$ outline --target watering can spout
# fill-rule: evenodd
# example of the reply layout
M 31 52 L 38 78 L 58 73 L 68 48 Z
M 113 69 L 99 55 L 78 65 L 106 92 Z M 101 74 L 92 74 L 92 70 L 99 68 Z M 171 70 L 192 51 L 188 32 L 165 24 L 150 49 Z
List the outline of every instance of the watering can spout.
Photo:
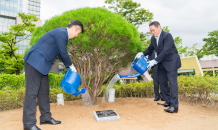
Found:
M 83 88 L 79 91 L 77 91 L 77 92 L 72 94 L 72 95 L 76 95 L 83 94 L 87 91 L 85 90 L 87 89 Z
M 138 73 L 134 75 L 122 75 L 118 74 L 120 78 L 133 78 L 137 77 L 141 75 L 142 74 Z

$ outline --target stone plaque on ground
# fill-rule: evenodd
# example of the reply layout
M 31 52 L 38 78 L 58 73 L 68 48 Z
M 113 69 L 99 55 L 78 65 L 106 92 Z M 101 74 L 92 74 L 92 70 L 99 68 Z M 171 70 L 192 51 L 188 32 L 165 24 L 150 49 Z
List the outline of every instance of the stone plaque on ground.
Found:
M 100 111 L 95 111 L 94 110 L 93 115 L 97 122 L 106 121 L 116 121 L 120 120 L 120 118 L 118 114 L 117 114 L 115 110 L 104 110 Z

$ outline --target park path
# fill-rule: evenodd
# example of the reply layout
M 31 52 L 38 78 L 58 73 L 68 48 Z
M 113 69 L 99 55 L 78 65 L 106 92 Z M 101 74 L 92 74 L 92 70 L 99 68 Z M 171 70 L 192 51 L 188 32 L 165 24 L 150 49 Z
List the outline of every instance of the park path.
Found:
M 114 103 L 101 103 L 102 98 L 99 98 L 97 104 L 89 108 L 84 108 L 82 105 L 82 100 L 71 101 L 69 102 L 65 102 L 65 106 L 59 106 L 55 103 L 51 103 L 51 110 L 53 119 L 61 120 L 63 124 L 53 126 L 49 125 L 39 125 L 39 119 L 40 113 L 38 107 L 36 115 L 38 127 L 44 130 L 218 130 L 218 109 L 200 106 L 201 105 L 191 104 L 180 101 L 179 108 L 179 112 L 172 114 L 164 112 L 164 107 L 157 105 L 157 102 L 154 102 L 152 98 L 116 98 Z M 22 121 L 22 109 L 15 109 L 17 110 L 12 110 L 0 112 L 0 130 L 23 130 Z M 93 111 L 104 110 L 108 110 L 113 108 L 120 116 L 120 121 L 98 122 L 97 123 L 93 116 Z M 163 103 L 162 100 L 158 102 Z

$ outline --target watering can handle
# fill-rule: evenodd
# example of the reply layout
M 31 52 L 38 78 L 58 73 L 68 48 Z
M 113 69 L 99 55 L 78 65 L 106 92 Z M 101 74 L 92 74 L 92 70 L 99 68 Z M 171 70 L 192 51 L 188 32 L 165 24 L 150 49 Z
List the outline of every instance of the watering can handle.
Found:
M 132 68 L 133 67 L 136 59 L 137 59 L 139 58 L 135 58 L 133 62 L 131 64 Z M 150 61 L 146 56 L 142 55 L 141 57 L 145 58 L 147 61 Z
M 133 70 L 133 68 L 132 68 L 128 76 L 130 76 Z
M 131 64 L 132 68 L 134 64 L 136 59 L 138 58 L 135 58 Z
M 146 56 L 142 55 L 142 57 L 146 58 L 147 61 L 150 61 Z

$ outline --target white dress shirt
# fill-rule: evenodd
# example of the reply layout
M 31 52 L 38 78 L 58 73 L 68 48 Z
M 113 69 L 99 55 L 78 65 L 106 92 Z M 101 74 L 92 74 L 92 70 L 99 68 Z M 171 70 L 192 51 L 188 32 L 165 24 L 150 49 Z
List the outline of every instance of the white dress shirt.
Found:
M 68 41 L 70 38 L 69 33 L 67 28 L 68 36 Z
M 156 38 L 157 46 L 158 47 L 159 38 L 162 31 L 161 29 L 160 35 L 159 33 L 158 37 L 154 37 Z M 155 50 L 155 59 L 157 56 L 157 52 Z

